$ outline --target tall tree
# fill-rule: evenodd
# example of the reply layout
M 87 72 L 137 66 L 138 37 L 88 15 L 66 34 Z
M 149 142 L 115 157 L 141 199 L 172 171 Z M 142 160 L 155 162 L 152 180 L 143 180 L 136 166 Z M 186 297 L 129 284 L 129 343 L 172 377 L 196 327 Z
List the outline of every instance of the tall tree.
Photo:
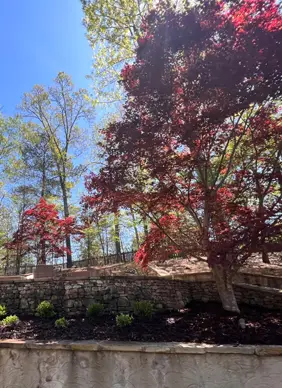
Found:
M 45 131 L 42 131 L 41 127 L 34 126 L 30 122 L 28 126 L 24 123 L 21 128 L 22 133 L 21 140 L 19 147 L 22 171 L 25 179 L 30 185 L 37 189 L 36 196 L 37 201 L 41 196 L 42 198 L 57 197 L 59 188 L 59 179 L 56 168 L 56 165 L 50 145 L 48 136 Z
M 55 165 L 60 186 L 63 203 L 64 215 L 67 218 L 70 214 L 69 203 L 70 193 L 70 189 L 75 182 L 80 178 L 85 169 L 83 164 L 74 163 L 74 155 L 82 157 L 85 150 L 83 140 L 84 134 L 81 126 L 93 118 L 93 109 L 91 104 L 87 98 L 87 91 L 83 89 L 76 90 L 69 76 L 62 72 L 58 74 L 55 80 L 54 86 L 47 88 L 37 85 L 33 88 L 31 92 L 24 95 L 20 109 L 22 116 L 37 124 L 44 133 L 49 145 Z M 70 235 L 66 237 L 67 255 L 67 264 L 69 268 L 72 264 L 71 245 Z
M 165 237 L 167 249 L 174 248 L 208 262 L 212 269 L 223 306 L 227 310 L 239 312 L 232 285 L 232 274 L 251 254 L 262 234 L 273 237 L 281 234 L 282 194 L 272 195 L 273 188 L 280 184 L 281 174 L 276 167 L 276 159 L 281 163 L 280 155 L 264 159 L 265 166 L 259 175 L 248 169 L 248 164 L 242 160 L 238 168 L 233 162 L 238 155 L 242 142 L 250 132 L 255 134 L 254 140 L 259 142 L 263 133 L 274 140 L 281 132 L 281 115 L 274 105 L 272 100 L 281 98 L 282 72 L 282 52 L 280 48 L 282 36 L 282 19 L 279 7 L 274 0 L 258 1 L 245 0 L 237 1 L 201 1 L 188 9 L 176 10 L 162 5 L 149 14 L 142 27 L 143 35 L 139 38 L 135 62 L 123 68 L 122 77 L 127 96 L 123 120 L 112 124 L 105 131 L 106 142 L 104 146 L 106 163 L 98 175 L 92 174 L 87 181 L 88 196 L 84 199 L 88 207 L 106 210 L 133 205 L 140 208 L 157 228 L 157 241 Z M 259 187 L 263 187 L 267 198 L 261 209 L 257 201 L 247 206 L 244 199 L 251 193 L 254 198 Z M 145 170 L 152 182 L 150 190 L 141 191 L 137 179 L 140 168 Z M 259 162 L 258 153 L 252 151 L 250 161 L 255 164 Z M 145 263 L 153 257 L 146 255 L 141 261 Z
M 7 191 L 7 186 L 10 182 L 9 175 L 9 167 L 15 157 L 17 147 L 16 134 L 16 129 L 19 121 L 15 118 L 6 117 L 0 113 L 0 251 L 1 259 L 3 259 L 3 264 L 9 264 L 9 258 L 4 244 L 10 239 L 13 228 L 13 210 L 9 206 L 9 195 Z

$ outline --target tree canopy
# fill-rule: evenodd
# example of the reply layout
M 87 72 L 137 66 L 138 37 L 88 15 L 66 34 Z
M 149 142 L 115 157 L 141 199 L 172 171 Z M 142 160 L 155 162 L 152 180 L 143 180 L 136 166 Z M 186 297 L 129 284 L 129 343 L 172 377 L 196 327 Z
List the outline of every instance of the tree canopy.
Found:
M 37 260 L 37 264 L 46 264 L 51 257 L 62 256 L 68 252 L 68 247 L 64 244 L 66 236 L 74 235 L 78 238 L 81 234 L 81 229 L 77 226 L 73 217 L 68 217 L 64 219 L 59 218 L 59 214 L 54 204 L 48 204 L 42 197 L 39 202 L 32 208 L 25 211 L 21 220 L 20 227 L 15 233 L 12 241 L 6 244 L 8 249 L 17 251 L 21 250 L 23 255 L 29 253 L 33 253 Z
M 84 198 L 86 208 L 102 211 L 133 205 L 137 206 L 162 232 L 162 237 L 167 239 L 167 246 L 195 255 L 201 260 L 205 255 L 214 273 L 225 309 L 238 311 L 231 283 L 232 272 L 252 253 L 254 246 L 270 236 L 281 234 L 282 199 L 281 184 L 281 114 L 280 106 L 282 73 L 282 19 L 279 7 L 274 0 L 258 1 L 247 1 L 200 2 L 189 8 L 179 9 L 162 5 L 151 11 L 143 22 L 134 63 L 125 65 L 121 73 L 122 80 L 127 96 L 122 120 L 109 125 L 104 131 L 106 141 L 103 146 L 106 165 L 99 173 L 90 175 L 87 181 L 88 196 Z M 149 189 L 140 191 L 140 170 L 151 182 Z M 142 256 L 137 257 L 144 263 L 153 258 L 153 254 Z M 163 217 L 174 217 L 168 223 Z M 172 221 L 177 225 L 171 232 Z M 270 145 L 278 144 L 277 150 Z
M 131 0 L 120 0 L 116 1 L 110 0 L 105 1 L 81 0 L 84 13 L 84 23 L 87 33 L 87 37 L 93 49 L 94 54 L 93 71 L 94 69 L 93 78 L 94 98 L 96 102 L 105 103 L 112 105 L 121 99 L 122 90 L 119 86 L 118 82 L 120 78 L 120 71 L 123 65 L 134 58 L 134 54 L 138 38 L 141 32 L 141 25 L 143 19 L 152 6 L 153 1 Z

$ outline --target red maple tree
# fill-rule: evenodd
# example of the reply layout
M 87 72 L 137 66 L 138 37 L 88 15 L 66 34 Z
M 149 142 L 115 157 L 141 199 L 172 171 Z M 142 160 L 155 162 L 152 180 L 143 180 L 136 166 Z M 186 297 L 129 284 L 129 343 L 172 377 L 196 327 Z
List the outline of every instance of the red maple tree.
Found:
M 135 62 L 125 66 L 122 72 L 122 80 L 127 94 L 122 121 L 113 123 L 104 130 L 105 142 L 102 146 L 106 165 L 97 175 L 91 174 L 86 180 L 87 195 L 83 198 L 84 206 L 99 212 L 104 212 L 133 204 L 143 214 L 150 218 L 154 226 L 136 257 L 143 265 L 160 256 L 155 251 L 171 253 L 173 249 L 195 256 L 200 260 L 206 260 L 212 269 L 224 309 L 239 312 L 232 285 L 232 274 L 259 247 L 263 247 L 266 241 L 272 241 L 281 234 L 282 196 L 281 154 L 282 150 L 281 113 L 277 102 L 281 96 L 282 74 L 282 19 L 279 7 L 274 0 L 252 0 L 231 1 L 208 1 L 185 10 L 161 5 L 150 13 L 143 24 L 143 36 L 139 38 Z
M 20 227 L 14 234 L 12 241 L 7 244 L 7 248 L 11 250 L 20 250 L 23 256 L 28 253 L 35 255 L 38 264 L 46 264 L 49 257 L 62 257 L 67 251 L 64 242 L 67 235 L 72 235 L 78 238 L 82 236 L 82 229 L 77 225 L 74 217 L 68 217 L 64 219 L 59 218 L 59 214 L 54 204 L 48 204 L 44 198 L 41 198 L 38 204 L 37 204 L 32 208 L 25 211 L 23 215 Z

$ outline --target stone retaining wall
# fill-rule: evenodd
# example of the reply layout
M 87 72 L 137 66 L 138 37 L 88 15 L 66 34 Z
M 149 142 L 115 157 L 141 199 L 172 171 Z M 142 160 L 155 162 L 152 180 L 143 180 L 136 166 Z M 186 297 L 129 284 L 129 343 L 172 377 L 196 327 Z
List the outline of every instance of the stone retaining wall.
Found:
M 43 344 L 33 342 L 11 341 L 0 341 L 0 365 L 1 371 L 0 388 L 173 388 L 281 388 L 282 374 L 282 346 L 235 346 L 198 345 L 183 343 L 122 343 L 89 341 L 81 342 L 67 342 Z
M 183 307 L 192 300 L 205 301 L 218 301 L 219 299 L 215 283 L 207 278 L 200 280 L 200 276 L 189 281 L 164 279 L 157 277 L 111 277 L 107 276 L 86 279 L 64 280 L 19 280 L 0 282 L 0 304 L 6 304 L 9 313 L 24 314 L 32 314 L 39 303 L 43 300 L 51 301 L 57 311 L 66 316 L 71 316 L 84 314 L 87 306 L 93 302 L 99 302 L 104 304 L 107 311 L 120 312 L 132 311 L 133 301 L 142 300 L 148 300 L 154 303 L 156 308 L 165 309 L 178 309 Z M 282 295 L 281 290 L 271 289 L 253 285 L 238 284 L 234 285 L 238 302 L 274 308 L 282 310 Z

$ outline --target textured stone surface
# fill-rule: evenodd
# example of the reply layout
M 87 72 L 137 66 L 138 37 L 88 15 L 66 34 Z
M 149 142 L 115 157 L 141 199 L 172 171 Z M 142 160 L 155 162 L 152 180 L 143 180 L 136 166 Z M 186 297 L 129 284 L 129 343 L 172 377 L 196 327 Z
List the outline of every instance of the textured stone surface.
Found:
M 195 300 L 207 302 L 219 300 L 218 294 L 215 284 L 212 280 L 193 281 L 175 280 L 151 277 L 106 277 L 80 278 L 74 278 L 70 280 L 46 280 L 42 279 L 34 280 L 15 280 L 0 282 L 0 304 L 6 304 L 9 313 L 24 314 L 34 313 L 37 306 L 42 300 L 51 301 L 57 311 L 66 316 L 72 316 L 85 313 L 86 308 L 90 303 L 97 302 L 103 303 L 107 311 L 122 312 L 132 311 L 134 301 L 141 300 L 151 301 L 157 308 L 170 309 L 180 309 L 190 301 Z M 282 290 L 265 288 L 253 285 L 238 284 L 234 286 L 238 302 L 242 302 L 280 309 L 282 309 Z
M 82 343 L 69 343 L 41 344 L 18 342 L 0 342 L 0 368 L 1 373 L 0 388 L 281 388 L 282 374 L 282 364 L 281 347 L 270 347 L 247 347 L 216 346 L 184 344 L 173 344 L 101 343 L 87 341 Z

